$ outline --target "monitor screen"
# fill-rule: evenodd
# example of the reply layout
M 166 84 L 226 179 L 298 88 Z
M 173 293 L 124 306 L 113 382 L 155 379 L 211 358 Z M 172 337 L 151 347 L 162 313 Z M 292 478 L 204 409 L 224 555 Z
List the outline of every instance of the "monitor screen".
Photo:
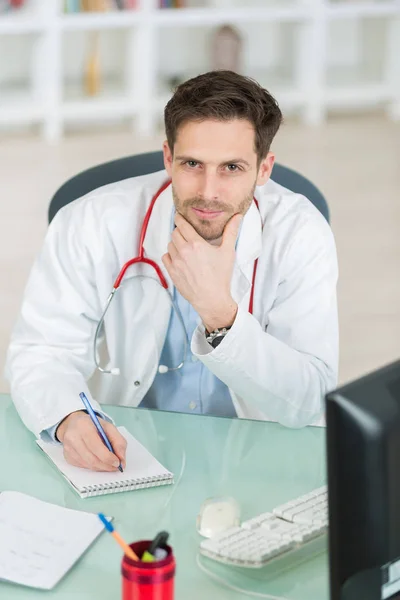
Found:
M 400 596 L 400 360 L 328 394 L 326 398 L 329 520 L 329 532 L 331 600 L 392 600 Z

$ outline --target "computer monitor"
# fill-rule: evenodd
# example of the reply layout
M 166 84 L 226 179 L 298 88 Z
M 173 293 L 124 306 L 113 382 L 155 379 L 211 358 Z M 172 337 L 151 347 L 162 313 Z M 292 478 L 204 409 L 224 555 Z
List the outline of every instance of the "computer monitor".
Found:
M 389 600 L 400 599 L 400 360 L 333 391 L 326 396 L 328 482 L 330 575 L 331 600 Z

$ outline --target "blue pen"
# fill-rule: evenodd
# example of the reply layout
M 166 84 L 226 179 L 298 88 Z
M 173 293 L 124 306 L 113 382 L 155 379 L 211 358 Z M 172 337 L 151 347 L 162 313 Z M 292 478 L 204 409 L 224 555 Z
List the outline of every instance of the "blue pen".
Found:
M 114 451 L 106 435 L 106 434 L 101 425 L 98 418 L 85 394 L 82 391 L 79 395 L 90 417 L 96 428 L 103 440 L 103 441 L 110 452 L 114 453 Z M 121 463 L 118 468 L 122 474 L 123 469 Z
M 124 551 L 127 556 L 133 560 L 140 561 L 138 557 L 131 548 L 121 537 L 115 530 L 113 526 L 103 514 L 99 512 L 98 516 L 102 522 L 106 529 L 114 538 Z

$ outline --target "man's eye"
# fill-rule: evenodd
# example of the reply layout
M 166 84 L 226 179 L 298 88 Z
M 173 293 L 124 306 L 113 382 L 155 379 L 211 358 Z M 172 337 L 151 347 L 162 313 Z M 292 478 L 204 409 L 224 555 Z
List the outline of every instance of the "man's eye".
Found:
M 199 164 L 195 161 L 187 161 L 186 164 L 190 167 L 195 167 Z
M 238 165 L 233 164 L 229 164 L 228 166 L 227 164 L 227 167 L 230 172 L 235 172 L 240 169 L 239 168 Z

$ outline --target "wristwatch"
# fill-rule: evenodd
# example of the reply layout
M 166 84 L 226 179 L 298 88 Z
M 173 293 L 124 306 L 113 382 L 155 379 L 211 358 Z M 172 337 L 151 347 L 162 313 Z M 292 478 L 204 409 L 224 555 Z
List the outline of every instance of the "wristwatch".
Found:
M 221 328 L 216 329 L 211 332 L 205 331 L 206 339 L 209 344 L 214 348 L 216 348 L 221 342 L 231 328 L 231 326 L 227 327 Z

